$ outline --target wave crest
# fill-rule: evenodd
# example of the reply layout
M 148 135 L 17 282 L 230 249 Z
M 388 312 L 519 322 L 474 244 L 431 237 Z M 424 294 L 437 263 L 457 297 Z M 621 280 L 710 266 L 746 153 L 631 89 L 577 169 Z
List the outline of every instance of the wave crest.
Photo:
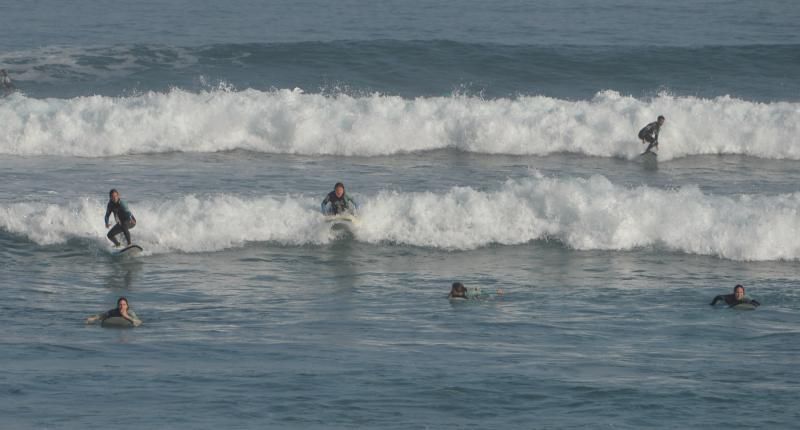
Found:
M 308 94 L 298 89 L 265 92 L 255 90 L 233 91 L 218 90 L 196 93 L 179 90 L 128 97 L 91 96 L 68 99 L 36 99 L 17 94 L 0 100 L 0 116 L 5 120 L 0 135 L 0 153 L 12 155 L 53 155 L 92 157 L 171 152 L 211 152 L 241 150 L 268 153 L 311 155 L 378 156 L 442 149 L 488 154 L 538 155 L 565 152 L 604 157 L 634 158 L 643 150 L 635 133 L 661 113 L 668 118 L 661 135 L 661 160 L 699 154 L 736 154 L 775 159 L 800 159 L 800 104 L 787 102 L 757 103 L 726 97 L 707 99 L 661 95 L 649 101 L 622 96 L 614 91 L 602 91 L 589 101 L 570 101 L 541 96 L 493 99 L 464 96 L 406 98 L 376 94 L 363 96 Z
M 359 224 L 354 230 L 355 240 L 371 243 L 398 244 L 456 250 L 467 250 L 495 244 L 513 245 L 545 240 L 555 240 L 573 249 L 623 251 L 652 247 L 693 254 L 708 255 L 737 260 L 796 260 L 800 258 L 800 244 L 795 239 L 800 228 L 800 193 L 771 196 L 744 195 L 733 197 L 706 195 L 696 187 L 667 190 L 644 187 L 630 188 L 614 185 L 601 175 L 585 179 L 534 178 L 508 181 L 494 191 L 481 191 L 466 187 L 456 187 L 445 193 L 402 193 L 385 191 L 363 200 Z M 166 202 L 131 202 L 139 224 L 133 232 L 136 241 L 153 253 L 214 251 L 241 246 L 249 242 L 271 242 L 290 245 L 325 244 L 337 238 L 318 211 L 318 201 L 312 198 L 296 197 L 247 199 L 229 194 L 207 197 L 190 196 Z M 75 237 L 106 243 L 102 219 L 104 204 L 88 198 L 67 206 L 38 203 L 14 203 L 0 206 L 0 229 L 27 237 L 40 245 L 60 243 Z

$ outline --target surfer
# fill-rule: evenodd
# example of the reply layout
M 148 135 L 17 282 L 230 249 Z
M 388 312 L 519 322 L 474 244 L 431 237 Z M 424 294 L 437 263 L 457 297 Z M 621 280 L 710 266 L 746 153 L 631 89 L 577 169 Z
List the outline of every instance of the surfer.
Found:
M 338 215 L 346 213 L 352 213 L 357 207 L 356 202 L 346 195 L 345 188 L 342 182 L 337 182 L 335 185 L 334 190 L 328 194 L 321 204 L 321 212 L 326 215 Z
M 709 305 L 713 306 L 720 301 L 724 301 L 728 305 L 732 307 L 741 304 L 749 304 L 754 306 L 758 306 L 761 304 L 759 302 L 750 298 L 745 295 L 745 289 L 742 285 L 738 284 L 734 287 L 733 294 L 721 295 L 717 295 L 712 301 Z
M 658 146 L 658 137 L 660 129 L 663 125 L 665 121 L 665 117 L 661 115 L 657 117 L 657 121 L 648 124 L 638 132 L 638 137 L 642 140 L 642 144 L 647 143 L 649 144 L 647 148 L 643 154 L 649 153 L 651 149 L 657 150 Z
M 126 319 L 135 326 L 139 326 L 142 322 L 138 318 L 133 310 L 129 308 L 128 300 L 124 297 L 120 297 L 117 301 L 117 307 L 106 312 L 88 317 L 86 320 L 87 325 L 99 321 L 101 322 L 107 319 L 115 317 Z
M 4 69 L 0 69 L 0 87 L 5 95 L 13 91 L 14 87 L 10 78 L 6 70 Z
M 484 293 L 477 287 L 467 288 L 460 282 L 454 282 L 451 287 L 451 290 L 448 296 L 449 299 L 455 299 L 459 298 L 464 299 L 472 299 L 491 298 L 494 296 L 488 293 Z M 503 296 L 505 292 L 501 289 L 497 289 L 495 296 Z
M 120 199 L 119 192 L 115 189 L 111 189 L 109 193 L 110 199 L 107 205 L 107 210 L 105 216 L 105 222 L 106 228 L 112 227 L 109 221 L 109 216 L 113 213 L 117 223 L 107 234 L 108 239 L 111 240 L 115 247 L 121 246 L 116 237 L 119 233 L 123 233 L 129 247 L 131 244 L 131 239 L 129 230 L 136 225 L 136 219 L 130 211 L 125 203 Z

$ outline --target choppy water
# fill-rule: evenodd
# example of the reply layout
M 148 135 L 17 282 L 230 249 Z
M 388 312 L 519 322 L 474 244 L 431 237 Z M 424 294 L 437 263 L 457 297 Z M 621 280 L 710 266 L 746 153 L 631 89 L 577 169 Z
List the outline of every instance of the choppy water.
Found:
M 749 2 L 473 2 L 253 2 L 143 2 L 105 5 L 46 2 L 0 5 L 0 68 L 8 69 L 19 92 L 0 98 L 0 410 L 3 428 L 82 428 L 110 423 L 123 428 L 795 428 L 798 422 L 800 329 L 798 279 L 800 215 L 800 90 L 799 7 L 793 1 Z M 131 234 L 146 250 L 139 259 L 112 258 L 102 222 L 108 188 L 119 188 L 139 222 Z M 361 206 L 360 223 L 351 233 L 331 229 L 318 213 L 321 197 L 340 179 Z M 126 295 L 145 325 L 131 331 L 84 326 L 84 317 L 110 308 L 119 295 Z M 666 115 L 658 166 L 641 163 L 636 131 L 659 114 Z M 707 302 L 741 282 L 764 305 L 753 313 L 710 308 Z M 507 293 L 498 300 L 453 304 L 444 298 L 452 281 Z

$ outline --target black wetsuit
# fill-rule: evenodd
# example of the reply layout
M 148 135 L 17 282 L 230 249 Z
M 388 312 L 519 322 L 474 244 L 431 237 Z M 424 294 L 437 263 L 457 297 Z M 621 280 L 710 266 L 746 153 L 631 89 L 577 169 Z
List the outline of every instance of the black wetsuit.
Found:
M 649 152 L 651 148 L 658 146 L 658 137 L 660 130 L 660 126 L 658 121 L 649 124 L 642 128 L 638 134 L 639 138 L 649 143 L 649 144 L 645 152 Z
M 105 215 L 105 223 L 108 224 L 109 218 L 112 213 L 114 214 L 117 221 L 117 224 L 108 232 L 107 236 L 116 246 L 120 245 L 115 236 L 120 233 L 123 233 L 128 245 L 130 245 L 131 241 L 129 229 L 133 228 L 136 224 L 136 219 L 121 199 L 117 202 L 109 201 L 107 207 L 107 211 Z
M 329 202 L 332 208 L 327 213 L 335 215 L 350 212 L 357 207 L 356 206 L 355 202 L 344 193 L 341 197 L 337 197 L 335 191 L 331 191 L 323 201 L 321 206 L 323 213 L 326 213 L 325 207 Z
M 710 304 L 710 305 L 714 305 L 720 301 L 724 301 L 728 305 L 732 307 L 741 304 L 750 304 L 754 306 L 758 306 L 761 304 L 757 301 L 749 298 L 745 296 L 740 300 L 735 299 L 735 294 L 728 294 L 726 295 L 719 295 L 714 298 Z

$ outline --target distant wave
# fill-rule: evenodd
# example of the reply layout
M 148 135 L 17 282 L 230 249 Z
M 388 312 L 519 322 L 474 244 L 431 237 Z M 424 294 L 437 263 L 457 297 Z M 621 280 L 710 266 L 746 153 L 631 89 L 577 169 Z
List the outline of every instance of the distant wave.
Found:
M 572 249 L 622 251 L 649 247 L 736 260 L 800 260 L 800 246 L 795 233 L 800 230 L 800 193 L 771 196 L 743 195 L 732 197 L 703 194 L 697 187 L 666 190 L 643 187 L 631 188 L 614 185 L 601 175 L 585 179 L 531 178 L 507 181 L 493 191 L 480 191 L 467 187 L 456 187 L 444 193 L 410 193 L 384 192 L 361 199 L 360 223 L 355 229 L 355 240 L 371 243 L 398 244 L 454 250 L 469 250 L 494 244 L 513 245 L 545 240 L 559 242 Z M 249 242 L 268 242 L 289 245 L 325 244 L 337 239 L 318 211 L 318 199 L 297 196 L 250 198 L 228 195 L 201 197 L 190 195 L 177 200 L 129 202 L 140 223 L 133 232 L 136 241 L 152 253 L 215 251 L 244 245 Z M 102 222 L 103 202 L 87 198 L 72 204 L 17 203 L 0 205 L 0 230 L 23 236 L 40 245 L 63 243 L 71 238 L 83 238 L 107 246 Z
M 797 44 L 700 46 L 604 45 L 597 46 L 477 43 L 467 43 L 444 40 L 374 40 L 315 42 L 218 44 L 186 47 L 152 44 L 101 46 L 45 46 L 27 50 L 0 53 L 0 68 L 6 68 L 22 90 L 37 97 L 56 96 L 60 98 L 100 94 L 112 96 L 127 95 L 134 91 L 163 91 L 172 87 L 195 91 L 223 81 L 235 87 L 260 89 L 301 87 L 315 93 L 321 88 L 344 88 L 409 97 L 446 95 L 456 90 L 483 94 L 493 98 L 514 95 L 541 95 L 584 100 L 603 88 L 640 96 L 650 95 L 666 87 L 676 94 L 714 97 L 729 94 L 748 100 L 765 101 L 797 101 L 800 97 L 800 86 L 794 77 L 800 74 Z
M 611 91 L 603 91 L 588 101 L 571 101 L 540 96 L 492 99 L 465 96 L 405 98 L 375 94 L 366 96 L 307 94 L 298 89 L 267 91 L 248 90 L 236 92 L 222 90 L 194 93 L 180 90 L 117 98 L 98 96 L 63 99 L 36 99 L 17 94 L 0 100 L 0 153 L 12 155 L 55 155 L 93 157 L 171 152 L 213 152 L 239 149 L 267 153 L 314 155 L 374 156 L 442 149 L 488 154 L 542 155 L 564 152 L 604 157 L 634 158 L 643 149 L 636 137 L 638 129 L 662 113 L 668 118 L 661 135 L 660 159 L 665 160 L 697 154 L 737 154 L 776 159 L 800 159 L 800 102 L 755 103 L 727 97 L 708 99 L 662 95 L 646 102 Z

